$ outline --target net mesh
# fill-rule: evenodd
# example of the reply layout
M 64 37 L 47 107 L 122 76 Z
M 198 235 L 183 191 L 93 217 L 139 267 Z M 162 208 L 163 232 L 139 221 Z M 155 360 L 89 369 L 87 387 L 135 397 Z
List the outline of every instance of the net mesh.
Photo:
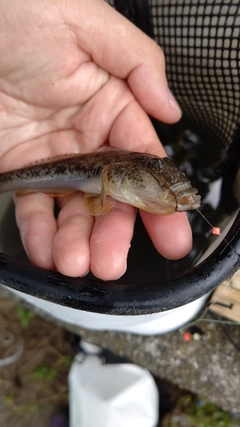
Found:
M 162 47 L 166 57 L 167 73 L 169 83 L 190 125 L 208 142 L 222 148 L 223 154 L 233 140 L 238 127 L 240 116 L 240 93 L 239 80 L 240 58 L 240 4 L 238 0 L 166 0 L 161 0 L 161 5 L 158 0 L 150 0 L 149 4 L 155 40 Z
M 149 0 L 150 17 L 156 42 L 161 46 L 165 54 L 167 75 L 170 86 L 182 109 L 184 118 L 189 128 L 194 130 L 204 142 L 206 147 L 211 147 L 211 156 L 219 156 L 223 157 L 234 138 L 239 125 L 240 113 L 240 82 L 239 78 L 240 60 L 240 4 L 238 0 Z

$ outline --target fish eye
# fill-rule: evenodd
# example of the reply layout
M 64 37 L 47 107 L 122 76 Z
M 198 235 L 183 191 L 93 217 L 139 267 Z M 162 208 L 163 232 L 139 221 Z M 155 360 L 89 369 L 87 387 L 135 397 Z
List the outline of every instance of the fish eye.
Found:
M 163 161 L 162 163 L 161 159 L 157 158 L 153 158 L 149 160 L 148 165 L 152 170 L 160 170 L 163 166 Z

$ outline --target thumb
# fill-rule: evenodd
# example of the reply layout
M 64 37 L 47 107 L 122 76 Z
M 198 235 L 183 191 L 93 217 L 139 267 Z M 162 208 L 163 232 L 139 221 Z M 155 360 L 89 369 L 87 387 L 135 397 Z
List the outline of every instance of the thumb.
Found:
M 167 123 L 173 123 L 179 120 L 181 116 L 181 111 L 175 99 L 169 90 L 165 72 L 165 65 L 164 54 L 158 45 L 150 38 L 105 2 L 100 0 L 90 0 L 86 1 L 80 1 L 71 11 L 70 21 L 73 26 L 79 44 L 84 50 L 90 54 L 93 61 L 99 66 L 109 73 L 119 78 L 126 79 L 136 99 L 146 112 L 157 119 Z M 80 8 L 76 14 L 76 7 Z

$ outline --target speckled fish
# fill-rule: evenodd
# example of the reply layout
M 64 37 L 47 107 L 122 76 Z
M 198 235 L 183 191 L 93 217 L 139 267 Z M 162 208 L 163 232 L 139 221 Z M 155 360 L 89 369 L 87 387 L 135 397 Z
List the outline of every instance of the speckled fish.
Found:
M 197 209 L 200 205 L 200 196 L 196 194 L 197 190 L 191 186 L 190 182 L 182 171 L 177 168 L 169 158 L 160 158 L 151 154 L 126 151 L 115 149 L 111 149 L 80 155 L 62 156 L 40 162 L 12 171 L 0 174 L 0 193 L 12 191 L 20 195 L 38 192 L 42 192 L 54 196 L 64 195 L 76 191 L 85 192 L 84 199 L 86 210 L 93 215 L 104 214 L 114 206 L 114 199 L 129 204 L 141 209 L 156 214 L 166 215 L 175 212 Z

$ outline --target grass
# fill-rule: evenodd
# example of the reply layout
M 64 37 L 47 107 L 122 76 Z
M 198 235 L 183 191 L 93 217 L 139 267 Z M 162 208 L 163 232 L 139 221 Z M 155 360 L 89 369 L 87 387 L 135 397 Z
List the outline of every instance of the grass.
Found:
M 17 317 L 17 318 L 19 321 L 20 325 L 23 329 L 27 329 L 30 325 L 32 320 L 35 316 L 35 313 L 31 310 L 27 308 L 22 305 L 19 305 L 17 308 L 17 313 L 16 311 Z
M 31 380 L 44 380 L 51 381 L 55 379 L 57 375 L 57 369 L 54 368 L 45 364 L 42 365 L 38 367 L 28 375 Z
M 177 402 L 174 411 L 166 416 L 163 422 L 163 427 L 236 427 L 240 426 L 240 416 L 237 414 L 233 414 L 228 411 L 223 410 L 203 397 L 195 397 L 190 394 L 186 394 L 181 396 Z

